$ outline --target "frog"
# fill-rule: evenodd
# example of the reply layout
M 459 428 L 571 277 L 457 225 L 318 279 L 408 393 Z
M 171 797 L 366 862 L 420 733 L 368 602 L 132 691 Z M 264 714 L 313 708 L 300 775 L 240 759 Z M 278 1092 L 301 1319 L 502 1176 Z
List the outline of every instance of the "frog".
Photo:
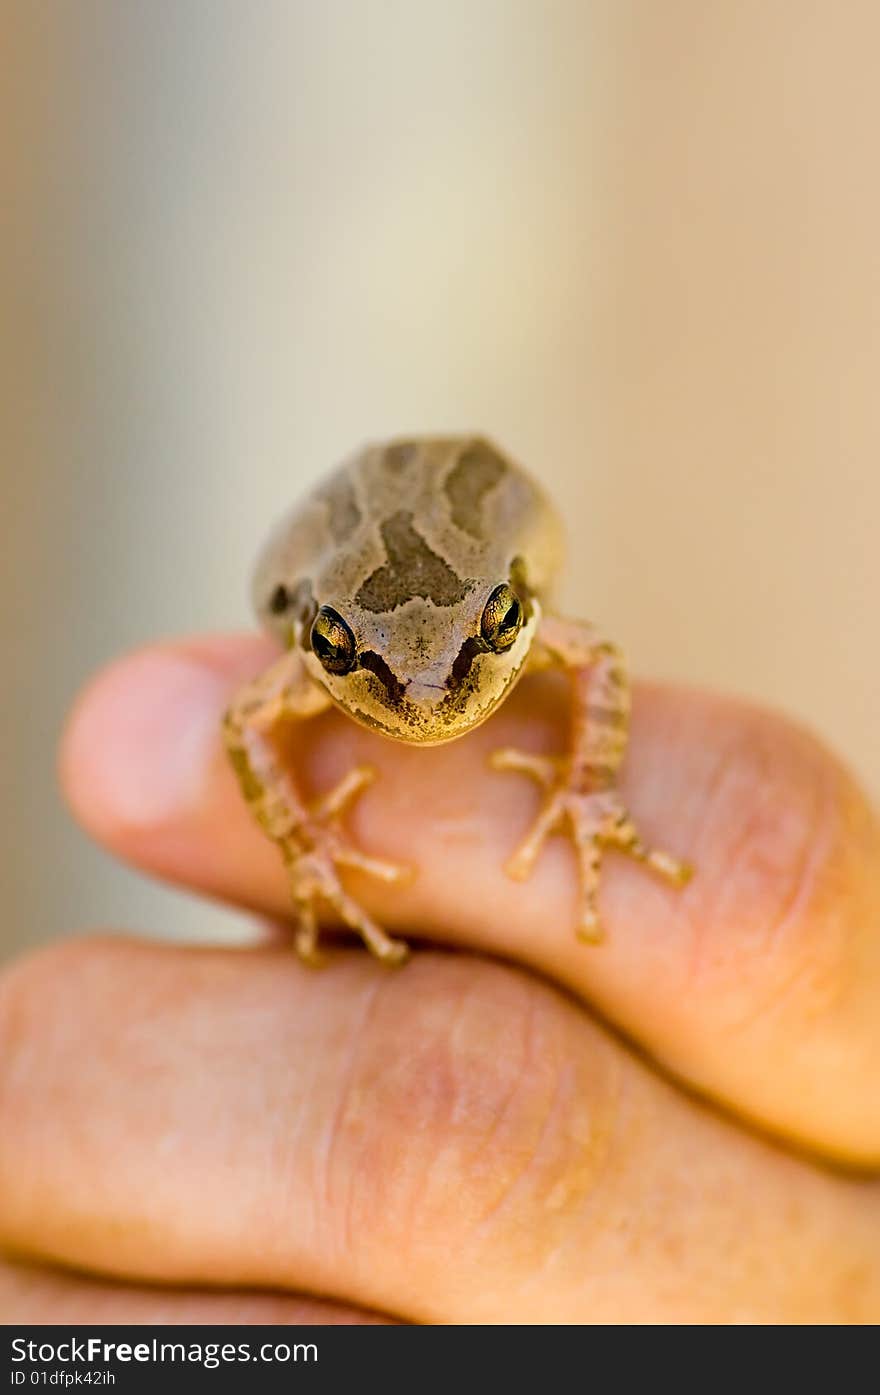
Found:
M 289 880 L 296 952 L 307 964 L 321 963 L 320 938 L 326 916 L 357 934 L 371 953 L 385 965 L 401 965 L 410 953 L 407 942 L 389 935 L 348 891 L 343 878 L 350 867 L 391 885 L 411 878 L 413 869 L 363 853 L 346 835 L 342 818 L 377 775 L 373 765 L 355 765 L 328 791 L 308 799 L 280 753 L 276 737 L 281 725 L 302 723 L 333 706 L 383 738 L 427 748 L 463 738 L 495 712 L 525 674 L 557 668 L 571 681 L 571 715 L 567 749 L 550 756 L 504 747 L 489 757 L 496 772 L 525 774 L 540 786 L 540 805 L 504 869 L 517 881 L 528 879 L 549 836 L 567 834 L 576 855 L 579 887 L 574 933 L 584 943 L 597 944 L 604 938 L 598 903 L 603 856 L 616 848 L 678 888 L 692 877 L 691 865 L 644 843 L 617 787 L 627 745 L 631 702 L 628 671 L 621 651 L 595 625 L 555 614 L 551 598 L 564 553 L 560 516 L 534 477 L 482 434 L 401 437 L 366 445 L 346 458 L 280 521 L 264 546 L 253 574 L 252 597 L 258 621 L 280 643 L 280 657 L 234 696 L 222 720 L 225 745 L 246 802 L 265 834 L 277 845 Z

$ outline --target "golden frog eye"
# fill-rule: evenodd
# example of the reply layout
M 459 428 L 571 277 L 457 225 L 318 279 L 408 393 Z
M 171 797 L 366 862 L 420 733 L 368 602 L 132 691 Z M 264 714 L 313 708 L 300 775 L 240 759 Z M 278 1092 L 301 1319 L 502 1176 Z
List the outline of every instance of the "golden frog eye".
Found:
M 481 636 L 495 652 L 501 652 L 509 648 L 514 642 L 522 624 L 523 614 L 522 605 L 518 597 L 507 583 L 498 586 L 492 593 L 484 609 L 481 622 Z
M 312 649 L 326 670 L 334 674 L 345 674 L 352 668 L 356 657 L 355 637 L 349 627 L 337 612 L 329 606 L 325 606 L 318 610 L 311 629 L 310 640 Z

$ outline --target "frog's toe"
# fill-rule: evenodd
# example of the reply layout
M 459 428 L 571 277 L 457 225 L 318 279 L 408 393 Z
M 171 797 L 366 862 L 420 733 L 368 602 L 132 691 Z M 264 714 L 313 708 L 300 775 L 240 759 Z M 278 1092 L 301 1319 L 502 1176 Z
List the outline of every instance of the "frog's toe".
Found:
M 584 903 L 581 907 L 578 921 L 576 927 L 576 937 L 585 944 L 595 945 L 601 943 L 604 938 L 604 933 L 601 920 L 598 911 L 592 903 Z
M 317 916 L 313 903 L 302 902 L 297 907 L 298 922 L 294 937 L 294 948 L 302 962 L 313 968 L 321 967 L 326 962 L 318 947 L 319 935 Z
M 354 768 L 346 773 L 331 790 L 317 798 L 310 807 L 311 816 L 319 823 L 325 823 L 336 819 L 342 815 L 358 797 L 362 791 L 375 781 L 378 773 L 374 766 L 363 765 Z
M 544 844 L 556 821 L 553 809 L 544 808 L 540 813 L 525 836 L 517 846 L 505 865 L 506 874 L 516 881 L 525 881 L 530 877 Z
M 387 936 L 387 946 L 377 951 L 370 946 L 371 951 L 378 959 L 389 967 L 399 967 L 406 963 L 410 956 L 410 949 L 407 943 Z
M 357 932 L 370 952 L 383 963 L 391 967 L 401 966 L 409 956 L 409 946 L 404 942 L 390 937 L 363 909 L 360 905 L 341 890 L 339 895 L 332 900 L 333 907 L 347 926 Z
M 687 862 L 678 860 L 662 850 L 650 848 L 642 841 L 630 817 L 622 808 L 607 838 L 609 845 L 615 846 L 632 858 L 643 863 L 658 875 L 674 886 L 680 888 L 686 886 L 694 874 L 694 867 Z
M 540 808 L 530 827 L 516 848 L 505 866 L 505 870 L 512 879 L 519 881 L 525 880 L 530 876 L 539 855 L 547 838 L 561 826 L 566 813 L 564 791 L 558 788 L 549 792 L 544 798 Z
M 407 865 L 393 863 L 366 855 L 354 848 L 346 845 L 339 848 L 334 857 L 338 864 L 360 870 L 373 877 L 384 882 L 401 884 L 411 881 L 414 876 L 414 869 Z
M 489 763 L 492 768 L 499 771 L 525 774 L 545 788 L 549 788 L 557 779 L 559 762 L 555 758 L 536 755 L 513 748 L 501 748 L 491 753 Z

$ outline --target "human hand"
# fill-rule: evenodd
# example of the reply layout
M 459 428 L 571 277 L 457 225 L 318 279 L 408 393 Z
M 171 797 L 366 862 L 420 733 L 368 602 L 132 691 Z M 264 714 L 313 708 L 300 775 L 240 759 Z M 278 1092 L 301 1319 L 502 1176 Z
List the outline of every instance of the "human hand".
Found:
M 423 752 L 380 740 L 333 712 L 292 736 L 291 758 L 317 789 L 366 759 L 382 772 L 349 819 L 363 849 L 419 868 L 412 886 L 389 888 L 351 876 L 351 888 L 388 928 L 432 941 L 401 971 L 384 970 L 359 949 L 339 949 L 322 972 L 304 969 L 276 933 L 253 950 L 197 949 L 108 937 L 67 941 L 9 967 L 0 986 L 0 1249 L 101 1280 L 8 1265 L 0 1284 L 7 1321 L 358 1321 L 349 1304 L 418 1322 L 840 1322 L 880 1320 L 880 1097 L 880 841 L 875 817 L 847 774 L 809 737 L 779 718 L 725 699 L 652 687 L 638 688 L 624 791 L 645 835 L 694 861 L 698 875 L 684 892 L 671 891 L 622 858 L 607 858 L 602 896 L 607 942 L 591 949 L 574 939 L 575 861 L 561 839 L 549 844 L 529 883 L 510 883 L 500 868 L 534 807 L 535 789 L 490 772 L 485 757 L 497 745 L 557 749 L 564 711 L 550 678 L 525 681 L 490 723 L 452 746 Z M 269 646 L 259 638 L 203 639 L 140 652 L 101 674 L 77 707 L 63 748 L 63 784 L 82 824 L 117 855 L 156 874 L 283 921 L 289 910 L 283 868 L 243 805 L 219 744 L 219 717 L 232 690 L 267 663 Z

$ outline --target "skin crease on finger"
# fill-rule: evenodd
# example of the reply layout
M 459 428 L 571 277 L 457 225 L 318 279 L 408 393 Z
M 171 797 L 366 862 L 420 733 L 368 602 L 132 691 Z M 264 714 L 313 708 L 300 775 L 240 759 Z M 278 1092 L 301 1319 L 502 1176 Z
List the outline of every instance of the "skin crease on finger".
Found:
M 172 1290 L 108 1282 L 38 1266 L 0 1262 L 0 1310 L 5 1324 L 22 1323 L 42 1325 L 100 1323 L 143 1325 L 261 1325 L 265 1324 L 364 1325 L 386 1324 L 387 1319 L 353 1309 L 293 1295 Z
M 770 1131 L 842 1163 L 869 1169 L 880 1165 L 880 1032 L 880 841 L 875 817 L 852 779 L 814 739 L 782 718 L 733 700 L 648 686 L 638 688 L 623 792 L 647 836 L 694 860 L 698 873 L 685 892 L 673 892 L 624 859 L 608 856 L 601 904 L 608 934 L 600 948 L 581 946 L 571 931 L 575 892 L 574 859 L 562 840 L 551 840 L 529 882 L 513 883 L 500 868 L 533 813 L 535 794 L 527 782 L 486 769 L 490 750 L 509 744 L 549 752 L 561 747 L 566 695 L 552 680 L 526 679 L 488 724 L 446 748 L 413 751 L 362 730 L 348 718 L 332 712 L 289 734 L 285 748 L 311 789 L 326 790 L 353 765 L 373 762 L 381 774 L 348 817 L 353 836 L 366 852 L 410 863 L 419 872 L 409 887 L 386 888 L 352 874 L 352 892 L 388 927 L 521 960 L 573 990 L 685 1081 Z M 248 816 L 219 745 L 219 716 L 229 696 L 245 677 L 264 668 L 272 648 L 259 638 L 220 637 L 144 651 L 108 669 L 84 695 L 70 725 L 62 754 L 63 781 L 76 815 L 102 843 L 150 871 L 283 918 L 289 914 L 289 894 L 277 854 Z
M 405 974 L 390 974 L 356 951 L 335 955 L 331 973 L 311 974 L 283 951 L 198 951 L 105 938 L 73 942 L 32 956 L 5 973 L 0 992 L 0 1248 L 135 1281 L 299 1290 L 425 1322 L 862 1322 L 880 1316 L 880 1194 L 876 1183 L 833 1176 L 747 1134 L 657 1077 L 564 995 L 519 971 L 467 956 L 421 953 Z

